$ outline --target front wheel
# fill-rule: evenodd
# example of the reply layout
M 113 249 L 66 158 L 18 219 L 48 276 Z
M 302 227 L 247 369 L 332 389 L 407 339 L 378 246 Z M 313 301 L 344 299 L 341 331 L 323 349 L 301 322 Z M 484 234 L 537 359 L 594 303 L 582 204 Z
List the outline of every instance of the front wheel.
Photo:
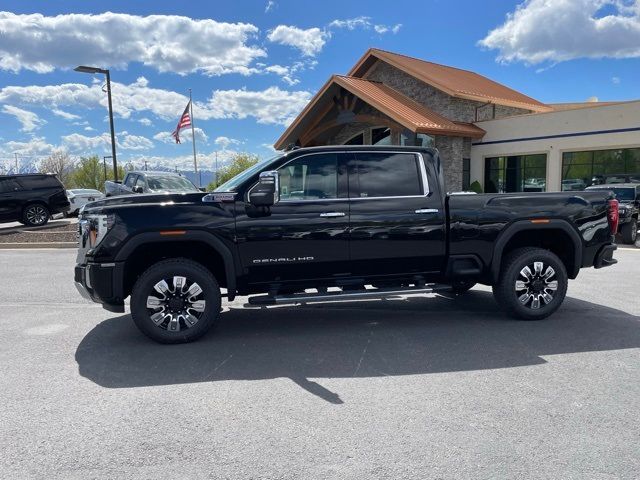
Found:
M 565 266 L 559 258 L 550 251 L 538 248 L 524 248 L 515 250 L 507 255 L 502 266 L 498 283 L 493 286 L 494 297 L 499 305 L 515 318 L 526 320 L 539 320 L 547 317 L 556 311 L 560 306 L 565 298 L 568 284 L 568 278 Z
M 196 262 L 182 258 L 161 261 L 147 269 L 135 283 L 131 297 L 131 312 L 134 323 L 148 337 L 160 343 L 184 343 L 196 340 L 205 334 L 213 325 L 219 316 L 221 301 L 220 289 L 216 280 L 210 271 Z

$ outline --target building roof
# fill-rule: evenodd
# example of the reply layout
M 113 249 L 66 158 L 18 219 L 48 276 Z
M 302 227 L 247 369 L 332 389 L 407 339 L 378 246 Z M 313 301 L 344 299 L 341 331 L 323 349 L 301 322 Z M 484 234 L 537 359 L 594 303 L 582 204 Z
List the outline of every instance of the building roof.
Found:
M 337 88 L 342 88 L 383 113 L 396 122 L 412 132 L 445 135 L 461 136 L 479 138 L 485 134 L 484 130 L 472 124 L 451 121 L 391 88 L 379 82 L 374 82 L 355 77 L 334 75 L 325 84 L 311 100 L 290 126 L 284 132 L 274 145 L 276 149 L 282 149 L 309 126 L 310 118 L 317 115 L 321 115 L 321 104 L 323 99 L 329 101 L 331 96 L 329 93 Z
M 411 131 L 418 133 L 426 133 L 462 135 L 478 138 L 484 135 L 484 131 L 472 124 L 456 122 L 451 121 L 384 84 L 353 77 L 335 75 L 334 81 L 350 92 L 374 107 Z
M 370 48 L 350 71 L 348 75 L 355 77 L 366 77 L 367 73 L 378 60 L 383 61 L 428 84 L 452 96 L 477 101 L 489 102 L 538 112 L 551 111 L 550 107 L 534 99 L 476 73 L 469 71 L 430 62 L 378 49 Z
M 549 107 L 553 109 L 553 111 L 560 111 L 581 109 L 622 104 L 628 102 L 620 101 L 588 101 L 586 102 L 558 103 L 547 104 Z

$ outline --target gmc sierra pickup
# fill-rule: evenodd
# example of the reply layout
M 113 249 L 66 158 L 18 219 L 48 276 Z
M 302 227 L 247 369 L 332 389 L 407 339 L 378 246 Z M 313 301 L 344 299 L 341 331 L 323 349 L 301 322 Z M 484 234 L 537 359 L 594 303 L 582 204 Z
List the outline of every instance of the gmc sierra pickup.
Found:
M 612 265 L 619 206 L 610 191 L 468 195 L 447 195 L 440 160 L 437 150 L 414 147 L 337 146 L 296 149 L 258 164 L 235 177 L 211 193 L 175 194 L 115 197 L 88 204 L 80 218 L 80 242 L 74 279 L 81 294 L 113 312 L 124 312 L 124 299 L 130 296 L 131 318 L 143 333 L 161 343 L 191 342 L 206 333 L 220 314 L 222 296 L 232 301 L 236 295 L 249 295 L 250 304 L 264 305 L 390 297 L 448 290 L 460 295 L 477 283 L 491 285 L 498 304 L 514 317 L 527 320 L 543 319 L 556 311 L 564 299 L 568 283 L 584 266 L 599 268 Z

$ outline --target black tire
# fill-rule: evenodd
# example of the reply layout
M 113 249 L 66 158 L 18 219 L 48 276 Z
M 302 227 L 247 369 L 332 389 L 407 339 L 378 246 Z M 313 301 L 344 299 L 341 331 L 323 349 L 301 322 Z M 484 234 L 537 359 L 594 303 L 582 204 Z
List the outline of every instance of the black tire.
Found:
M 461 280 L 452 283 L 450 291 L 457 295 L 463 294 L 465 293 L 476 285 L 476 282 L 472 281 L 465 281 Z
M 621 226 L 620 231 L 620 236 L 622 243 L 627 244 L 635 244 L 637 236 L 638 226 L 637 219 L 633 218 L 631 221 Z
M 131 294 L 131 312 L 134 323 L 146 336 L 159 343 L 170 344 L 191 342 L 203 336 L 216 322 L 220 314 L 221 298 L 219 286 L 211 272 L 200 264 L 185 258 L 176 258 L 159 262 L 147 269 L 136 281 Z M 158 291 L 155 287 L 163 281 L 168 288 L 162 293 L 163 285 Z M 193 285 L 199 286 L 200 293 L 191 295 Z M 154 308 L 148 308 L 149 297 L 157 297 L 150 303 L 158 305 Z M 185 278 L 184 283 L 177 283 L 176 278 Z M 195 286 L 193 291 L 199 290 Z
M 35 203 L 28 205 L 24 208 L 22 216 L 22 223 L 28 226 L 42 226 L 48 223 L 50 217 L 50 213 L 47 207 L 40 203 Z
M 568 283 L 568 278 L 565 266 L 555 254 L 547 250 L 529 247 L 515 250 L 507 255 L 503 262 L 498 284 L 493 286 L 493 294 L 498 304 L 510 315 L 515 318 L 525 320 L 540 320 L 546 318 L 557 310 L 565 299 Z M 553 275 L 549 274 L 548 266 L 553 270 Z M 542 263 L 542 267 L 536 268 L 538 263 Z M 524 269 L 529 268 L 528 274 Z

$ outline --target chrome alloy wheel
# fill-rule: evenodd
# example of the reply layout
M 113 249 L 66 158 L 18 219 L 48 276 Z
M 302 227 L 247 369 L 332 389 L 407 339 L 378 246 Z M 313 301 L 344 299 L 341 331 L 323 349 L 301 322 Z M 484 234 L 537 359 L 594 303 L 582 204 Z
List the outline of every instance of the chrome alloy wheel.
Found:
M 542 262 L 536 261 L 532 265 L 528 265 L 521 269 L 515 284 L 516 293 L 520 302 L 531 309 L 536 310 L 542 306 L 551 303 L 558 288 L 558 283 L 555 270 L 551 266 L 547 266 Z
M 206 302 L 203 298 L 203 289 L 195 282 L 191 282 L 184 276 L 174 276 L 170 278 L 164 279 L 155 284 L 151 295 L 147 296 L 146 307 L 151 319 L 157 327 L 172 332 L 189 329 L 199 321 L 205 310 Z
M 42 224 L 46 221 L 47 217 L 47 213 L 43 206 L 37 205 L 33 205 L 28 208 L 26 212 L 26 217 L 28 221 L 31 225 L 38 225 Z

